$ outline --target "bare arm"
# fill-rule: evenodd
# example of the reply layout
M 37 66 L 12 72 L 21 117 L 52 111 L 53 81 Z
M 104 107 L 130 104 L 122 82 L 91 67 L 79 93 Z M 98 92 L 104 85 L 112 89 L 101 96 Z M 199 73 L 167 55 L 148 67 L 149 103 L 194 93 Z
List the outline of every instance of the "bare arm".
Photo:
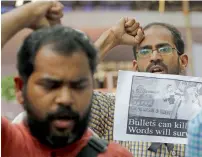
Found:
M 22 7 L 20 10 L 19 8 L 12 11 L 4 14 L 2 15 L 1 24 L 1 29 L 2 27 L 1 34 L 2 35 L 1 44 L 2 48 L 6 42 L 14 35 L 20 30 L 23 29 L 25 24 L 27 20 L 31 20 L 30 16 L 30 12 L 29 12 L 25 14 L 24 12 L 27 12 L 27 8 L 25 7 L 24 9 L 24 6 L 22 10 Z
M 108 52 L 109 51 L 117 45 L 113 31 L 110 29 L 101 34 L 101 36 L 96 40 L 94 44 L 99 51 L 99 60 L 102 61 Z
M 46 17 L 49 11 L 53 8 L 53 9 L 55 13 L 55 9 L 57 13 L 57 16 L 54 17 L 58 20 L 57 18 L 61 17 L 61 13 L 58 14 L 57 10 L 58 12 L 59 8 L 61 11 L 61 3 L 59 7 L 58 4 L 57 2 L 57 6 L 53 6 L 56 4 L 54 2 L 50 1 L 45 1 L 47 2 L 42 2 L 28 3 L 24 5 L 21 7 L 14 9 L 11 11 L 2 15 L 1 24 L 1 37 L 2 35 L 1 45 L 2 49 L 3 47 L 7 41 L 19 31 L 23 29 L 24 28 L 34 28 L 31 26 L 42 25 L 50 25 L 50 22 L 48 18 Z M 56 19 L 52 19 L 51 19 L 52 21 Z M 58 8 L 54 8 L 52 7 L 56 7 Z
M 144 34 L 138 22 L 135 21 L 135 19 L 122 18 L 118 23 L 103 33 L 101 35 L 94 44 L 97 48 L 99 51 L 99 60 L 102 61 L 109 51 L 113 48 L 119 45 L 129 45 L 134 46 L 138 44 L 143 40 L 144 36 Z

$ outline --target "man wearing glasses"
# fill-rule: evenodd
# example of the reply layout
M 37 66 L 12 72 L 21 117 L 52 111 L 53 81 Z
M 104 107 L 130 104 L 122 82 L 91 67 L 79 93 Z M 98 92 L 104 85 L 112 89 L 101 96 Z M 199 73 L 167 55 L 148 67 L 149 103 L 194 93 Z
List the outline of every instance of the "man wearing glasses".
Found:
M 140 72 L 147 72 L 159 74 L 165 74 L 184 75 L 188 62 L 188 56 L 184 52 L 184 42 L 179 31 L 174 27 L 170 25 L 163 23 L 152 23 L 144 27 L 144 38 L 141 43 L 133 47 L 134 56 L 133 63 L 133 70 Z M 95 96 L 93 100 L 92 115 L 90 126 L 94 130 L 96 134 L 102 138 L 110 141 L 113 140 L 113 127 L 115 103 L 115 95 L 111 94 L 106 94 L 94 92 Z M 170 157 L 185 157 L 185 145 L 176 144 L 141 142 L 121 141 L 117 141 L 125 147 L 132 152 L 134 157 L 163 157 L 161 156 Z M 108 45 L 112 44 L 116 39 L 115 37 L 114 40 L 109 40 Z M 109 34 L 108 34 L 109 37 L 114 36 Z M 128 26 L 125 26 L 126 31 Z M 106 52 L 110 51 L 108 49 Z M 111 47 L 107 46 L 105 47 Z
M 184 54 L 184 43 L 178 30 L 174 27 L 173 26 L 162 23 L 151 23 L 144 28 L 145 35 L 145 39 L 136 47 L 133 48 L 135 60 L 133 60 L 133 66 L 135 71 L 144 72 L 158 73 L 165 74 L 174 74 L 178 75 L 180 74 L 184 74 L 188 61 L 188 58 L 186 54 Z

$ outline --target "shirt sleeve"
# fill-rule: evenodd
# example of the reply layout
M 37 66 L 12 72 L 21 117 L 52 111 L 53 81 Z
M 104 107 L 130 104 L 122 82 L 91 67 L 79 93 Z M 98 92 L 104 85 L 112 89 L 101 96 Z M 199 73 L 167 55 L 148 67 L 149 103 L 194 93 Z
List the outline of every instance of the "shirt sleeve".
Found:
M 1 117 L 1 138 L 2 138 L 1 140 L 2 156 L 8 156 L 9 152 L 9 147 L 10 149 L 15 147 L 15 146 L 19 145 L 18 140 L 20 137 L 19 130 L 4 117 Z
M 10 136 L 8 136 L 12 134 L 12 128 L 10 123 L 5 117 L 1 117 L 1 130 L 2 128 L 1 132 L 2 136 L 2 141 L 1 139 L 2 145 L 3 147 L 7 145 L 9 140 L 10 140 Z
M 186 156 L 189 157 L 197 157 L 202 156 L 202 150 L 201 152 L 202 146 L 202 133 L 201 135 L 202 129 L 202 110 L 194 119 L 189 122 L 188 129 L 188 144 L 186 150 Z
M 94 91 L 92 102 L 91 112 L 90 127 L 100 138 L 107 140 L 112 140 L 113 138 L 112 132 L 113 126 L 115 101 L 115 95 L 111 93 L 104 93 L 96 91 Z

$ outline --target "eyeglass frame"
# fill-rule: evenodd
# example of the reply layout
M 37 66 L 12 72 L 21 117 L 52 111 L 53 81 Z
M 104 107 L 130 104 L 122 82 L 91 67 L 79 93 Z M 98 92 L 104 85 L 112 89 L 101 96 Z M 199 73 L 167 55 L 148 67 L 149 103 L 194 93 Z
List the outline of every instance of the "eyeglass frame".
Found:
M 164 45 L 160 46 L 157 48 L 153 50 L 154 49 L 146 48 L 152 50 L 152 52 L 147 56 L 148 55 L 140 57 L 139 57 L 139 53 L 137 50 L 136 53 L 137 57 L 142 58 L 144 58 L 148 57 L 152 55 L 154 51 L 157 51 L 158 53 L 162 54 L 164 53 L 159 52 L 158 49 L 163 47 L 167 46 L 171 48 L 172 48 L 172 53 L 175 52 L 173 50 L 176 50 L 178 54 L 179 55 L 183 55 L 177 50 L 179 49 L 175 48 L 168 44 L 162 44 Z M 164 55 L 167 55 L 171 54 L 171 53 L 167 54 Z M 160 45 L 161 45 L 161 44 L 160 43 Z

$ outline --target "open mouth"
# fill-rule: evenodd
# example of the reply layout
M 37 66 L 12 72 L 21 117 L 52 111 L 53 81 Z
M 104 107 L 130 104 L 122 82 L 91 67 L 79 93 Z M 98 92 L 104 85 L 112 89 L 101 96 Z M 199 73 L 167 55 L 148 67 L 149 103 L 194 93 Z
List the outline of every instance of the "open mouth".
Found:
M 165 71 L 163 67 L 159 66 L 152 66 L 149 70 L 150 73 L 161 73 L 159 74 L 164 73 L 165 73 Z
M 154 73 L 158 73 L 163 72 L 162 70 L 157 68 L 158 69 L 154 69 L 150 72 Z

